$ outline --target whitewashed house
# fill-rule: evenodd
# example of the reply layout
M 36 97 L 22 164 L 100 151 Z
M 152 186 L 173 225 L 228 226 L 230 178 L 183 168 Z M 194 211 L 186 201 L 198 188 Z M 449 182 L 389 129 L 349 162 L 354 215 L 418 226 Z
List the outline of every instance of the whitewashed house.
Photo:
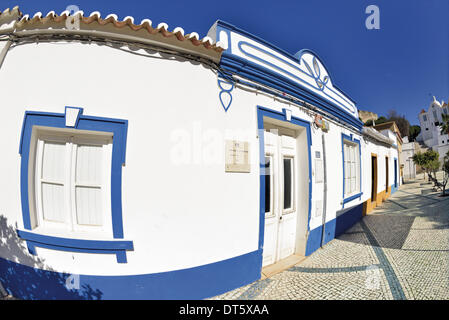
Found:
M 417 141 L 424 142 L 425 145 L 433 150 L 438 152 L 440 156 L 440 161 L 442 161 L 444 157 L 449 150 L 449 135 L 446 133 L 441 134 L 441 126 L 443 122 L 442 116 L 443 114 L 448 115 L 449 113 L 449 108 L 448 104 L 443 101 L 441 103 L 437 101 L 435 97 L 433 97 L 433 101 L 431 102 L 427 111 L 423 109 L 420 113 L 418 117 L 420 122 L 421 132 L 417 137 Z
M 27 16 L 16 8 L 0 13 L 0 86 L 3 115 L 0 119 L 2 162 L 0 173 L 0 281 L 13 296 L 26 299 L 194 299 L 210 297 L 260 279 L 262 268 L 292 255 L 309 255 L 350 227 L 398 187 L 397 149 L 392 141 L 373 129 L 363 129 L 353 100 L 335 85 L 324 63 L 309 49 L 292 55 L 255 36 L 222 21 L 217 21 L 203 40 L 195 33 L 185 34 L 182 28 L 169 29 L 164 22 L 154 27 L 149 19 L 136 23 L 131 16 L 120 21 L 114 14 L 101 19 L 98 11 L 86 16 L 83 12 Z

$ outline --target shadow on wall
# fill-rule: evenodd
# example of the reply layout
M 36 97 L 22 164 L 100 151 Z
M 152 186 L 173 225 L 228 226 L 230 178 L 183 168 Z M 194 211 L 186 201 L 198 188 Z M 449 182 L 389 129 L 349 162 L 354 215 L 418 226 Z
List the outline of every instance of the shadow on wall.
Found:
M 43 299 L 47 300 L 51 299 L 78 300 L 82 299 L 93 300 L 98 300 L 102 298 L 103 294 L 99 289 L 93 289 L 88 285 L 84 284 L 78 289 L 67 289 L 66 282 L 71 275 L 67 273 L 59 273 L 46 266 L 43 259 L 29 254 L 24 241 L 17 237 L 16 229 L 7 223 L 6 217 L 0 215 L 0 280 L 4 287 L 12 296 L 22 299 Z

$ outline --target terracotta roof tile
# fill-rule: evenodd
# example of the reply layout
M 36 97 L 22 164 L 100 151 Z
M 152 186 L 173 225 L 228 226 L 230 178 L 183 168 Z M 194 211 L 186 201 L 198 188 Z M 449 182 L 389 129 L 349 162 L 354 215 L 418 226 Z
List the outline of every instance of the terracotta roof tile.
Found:
M 224 49 L 220 43 L 216 43 L 209 37 L 205 36 L 202 40 L 197 33 L 184 34 L 184 30 L 177 26 L 173 31 L 169 31 L 167 23 L 159 23 L 156 28 L 152 26 L 152 21 L 148 19 L 144 19 L 138 24 L 134 24 L 134 18 L 129 16 L 120 21 L 115 14 L 110 14 L 103 19 L 98 11 L 92 12 L 89 16 L 85 16 L 83 11 L 79 11 L 70 16 L 70 11 L 65 11 L 58 15 L 52 10 L 44 17 L 41 12 L 37 12 L 31 19 L 28 14 L 23 15 L 17 7 L 12 10 L 7 9 L 0 13 L 0 25 L 2 16 L 10 14 L 14 9 L 18 14 L 18 20 L 15 25 L 16 31 L 35 29 L 41 29 L 47 27 L 55 28 L 55 24 L 59 25 L 60 29 L 65 29 L 66 20 L 71 19 L 80 18 L 80 29 L 94 30 L 108 28 L 112 26 L 117 29 L 117 32 L 123 31 L 128 34 L 133 31 L 135 36 L 146 38 L 151 38 L 158 35 L 168 39 L 172 38 L 178 40 L 180 46 L 185 47 L 191 45 L 195 47 L 201 47 L 211 52 L 214 56 L 218 55 L 218 59 Z M 172 41 L 170 45 L 175 45 Z

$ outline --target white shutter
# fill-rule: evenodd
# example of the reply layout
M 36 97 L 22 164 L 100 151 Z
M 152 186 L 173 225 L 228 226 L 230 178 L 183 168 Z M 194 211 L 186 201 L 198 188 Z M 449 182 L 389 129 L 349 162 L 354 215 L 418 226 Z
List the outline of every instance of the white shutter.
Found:
M 356 176 L 355 157 L 355 146 L 352 145 L 351 148 L 351 193 L 353 193 L 356 189 Z
M 41 149 L 41 155 L 39 158 L 38 165 L 41 170 L 41 176 L 39 180 L 40 197 L 42 209 L 42 219 L 47 221 L 62 222 L 66 222 L 65 191 L 66 160 L 67 150 L 66 143 L 53 142 L 47 141 L 40 141 Z
M 76 207 L 77 223 L 81 225 L 88 225 L 101 226 L 102 224 L 101 188 L 85 187 L 76 187 Z
M 350 192 L 349 187 L 349 180 L 350 174 L 349 161 L 348 156 L 349 158 L 348 149 L 348 145 L 346 144 L 344 144 L 344 166 L 345 171 L 344 180 L 345 190 L 345 194 L 349 194 Z
M 53 184 L 42 182 L 42 203 L 43 219 L 49 221 L 61 222 L 65 222 L 65 212 L 64 205 L 65 201 L 64 190 L 64 186 L 62 185 Z
M 360 164 L 358 145 L 344 141 L 344 168 L 345 172 L 344 179 L 345 193 L 345 197 L 349 196 L 360 191 L 360 173 L 359 162 Z
M 356 191 L 359 192 L 361 191 L 360 186 L 360 149 L 359 151 L 360 146 L 358 145 L 356 145 L 354 149 L 355 149 L 355 171 L 356 187 Z
M 103 214 L 102 203 L 102 174 L 103 170 L 102 166 L 103 162 L 103 149 L 101 145 L 80 145 L 75 146 L 76 150 L 75 196 L 75 201 L 76 219 L 78 224 L 82 225 L 101 226 L 103 223 L 102 218 Z
M 94 135 L 82 133 L 78 134 L 63 130 L 59 132 L 52 130 L 39 129 L 35 137 L 35 157 L 34 186 L 36 209 L 37 227 L 54 231 L 90 233 L 95 233 L 95 236 L 112 236 L 112 219 L 110 219 L 111 201 L 111 182 L 112 136 L 102 135 Z

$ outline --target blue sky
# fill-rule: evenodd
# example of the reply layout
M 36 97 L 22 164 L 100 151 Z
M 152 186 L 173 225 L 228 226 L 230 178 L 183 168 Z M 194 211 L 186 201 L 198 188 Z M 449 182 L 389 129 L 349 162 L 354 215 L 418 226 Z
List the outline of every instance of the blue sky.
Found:
M 372 111 L 385 116 L 391 108 L 404 115 L 413 125 L 418 123 L 417 115 L 422 108 L 427 108 L 434 94 L 439 101 L 449 99 L 449 1 L 445 0 L 299 0 L 253 1 L 235 0 L 219 1 L 189 0 L 151 1 L 123 0 L 95 1 L 91 0 L 47 1 L 0 0 L 0 10 L 18 5 L 23 12 L 31 15 L 39 11 L 44 14 L 52 10 L 60 13 L 69 5 L 76 5 L 87 14 L 93 11 L 100 11 L 103 17 L 114 12 L 121 19 L 129 15 L 134 17 L 136 22 L 148 17 L 155 24 L 166 22 L 171 30 L 180 25 L 187 33 L 195 31 L 203 38 L 215 20 L 220 19 L 229 22 L 258 36 L 293 54 L 304 48 L 311 49 L 319 55 L 329 69 L 333 81 L 356 101 L 359 109 Z M 380 30 L 367 30 L 365 26 L 365 8 L 371 4 L 377 5 L 380 10 Z

